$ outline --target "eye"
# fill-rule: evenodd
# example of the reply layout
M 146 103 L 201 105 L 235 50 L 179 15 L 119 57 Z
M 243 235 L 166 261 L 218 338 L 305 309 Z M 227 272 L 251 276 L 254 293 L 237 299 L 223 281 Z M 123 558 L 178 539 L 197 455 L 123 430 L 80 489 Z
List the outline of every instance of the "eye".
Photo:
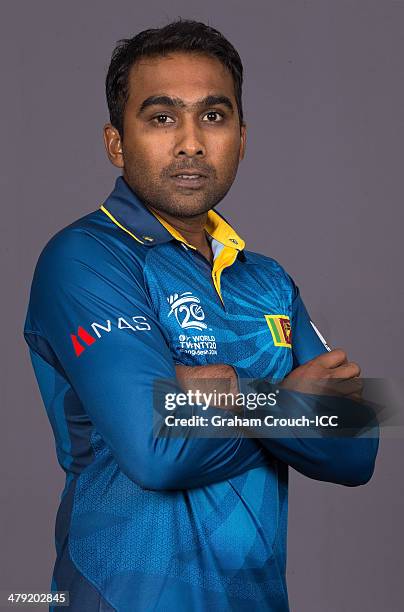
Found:
M 157 124 L 160 125 L 166 125 L 174 122 L 172 118 L 167 115 L 163 113 L 161 113 L 153 117 L 152 121 Z
M 203 120 L 203 121 L 212 122 L 210 123 L 218 122 L 222 121 L 224 117 L 223 118 L 223 114 L 217 111 L 209 111 L 204 115 Z

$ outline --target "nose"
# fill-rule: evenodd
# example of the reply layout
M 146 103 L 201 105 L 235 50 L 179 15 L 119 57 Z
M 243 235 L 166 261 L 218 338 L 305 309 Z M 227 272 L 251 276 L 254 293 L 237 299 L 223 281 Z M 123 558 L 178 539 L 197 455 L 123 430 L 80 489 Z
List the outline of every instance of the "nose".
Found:
M 192 157 L 196 156 L 201 157 L 205 156 L 206 152 L 200 128 L 193 118 L 188 117 L 184 119 L 181 127 L 176 130 L 177 139 L 176 140 L 174 153 L 175 157 L 182 157 L 180 156 Z

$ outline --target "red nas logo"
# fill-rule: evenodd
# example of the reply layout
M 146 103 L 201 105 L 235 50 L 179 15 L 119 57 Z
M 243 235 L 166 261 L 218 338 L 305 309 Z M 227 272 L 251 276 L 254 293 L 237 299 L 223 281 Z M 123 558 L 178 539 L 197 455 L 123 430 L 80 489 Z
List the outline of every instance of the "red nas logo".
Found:
M 91 346 L 93 344 L 106 333 L 110 333 L 113 328 L 111 320 L 106 320 L 104 324 L 94 322 L 90 325 L 94 335 L 90 334 L 87 330 L 80 326 L 78 328 L 77 334 L 70 334 L 71 339 L 76 356 L 79 357 L 85 350 L 87 346 Z M 133 323 L 122 317 L 118 317 L 115 327 L 118 329 L 130 329 L 134 331 L 150 331 L 151 327 L 144 316 L 134 316 L 130 319 Z

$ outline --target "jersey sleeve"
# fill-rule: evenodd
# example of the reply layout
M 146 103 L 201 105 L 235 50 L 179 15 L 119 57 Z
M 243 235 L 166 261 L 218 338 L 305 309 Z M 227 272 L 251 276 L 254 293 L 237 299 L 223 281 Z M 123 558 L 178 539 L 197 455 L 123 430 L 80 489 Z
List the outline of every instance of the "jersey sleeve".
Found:
M 298 287 L 293 282 L 293 291 L 292 320 L 291 324 L 292 334 L 292 341 L 293 361 L 294 367 L 301 365 L 314 358 L 326 352 L 331 350 L 319 331 L 311 320 L 300 294 Z
M 25 328 L 25 338 L 31 350 L 49 363 L 68 381 L 87 415 L 113 454 L 121 470 L 132 480 L 145 488 L 156 489 L 186 489 L 221 481 L 268 462 L 268 455 L 257 441 L 240 436 L 228 439 L 154 437 L 153 432 L 153 389 L 155 379 L 173 379 L 172 391 L 182 391 L 175 379 L 175 367 L 164 332 L 144 287 L 142 267 L 134 258 L 122 257 L 100 241 L 99 237 L 76 229 L 68 231 L 50 241 L 39 259 L 34 276 Z M 45 387 L 51 382 L 42 379 L 39 371 L 38 385 Z

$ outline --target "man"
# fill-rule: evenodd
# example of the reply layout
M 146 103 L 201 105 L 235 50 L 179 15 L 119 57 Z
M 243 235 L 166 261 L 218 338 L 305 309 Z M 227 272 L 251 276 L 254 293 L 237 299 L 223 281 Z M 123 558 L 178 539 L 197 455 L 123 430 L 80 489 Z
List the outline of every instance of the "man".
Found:
M 153 435 L 153 392 L 156 379 L 172 379 L 173 389 L 187 388 L 192 378 L 228 380 L 234 392 L 245 378 L 280 379 L 293 386 L 303 379 L 357 379 L 361 370 L 340 350 L 328 351 L 309 318 L 294 282 L 274 259 L 246 250 L 243 239 L 214 208 L 230 189 L 245 151 L 246 131 L 241 102 L 242 65 L 236 50 L 217 30 L 200 23 L 181 20 L 121 42 L 113 53 L 106 84 L 110 121 L 103 130 L 108 159 L 123 172 L 102 207 L 59 232 L 43 250 L 35 272 L 25 330 L 37 379 L 55 435 L 58 459 L 67 476 L 56 524 L 56 559 L 52 588 L 69 591 L 71 611 L 205 611 L 216 607 L 225 610 L 289 610 L 285 579 L 288 464 L 309 477 L 353 486 L 367 482 L 372 475 L 378 442 L 370 438 L 347 439 L 249 438 L 237 433 L 229 438 L 159 436 Z M 183 409 L 194 415 L 193 405 Z

